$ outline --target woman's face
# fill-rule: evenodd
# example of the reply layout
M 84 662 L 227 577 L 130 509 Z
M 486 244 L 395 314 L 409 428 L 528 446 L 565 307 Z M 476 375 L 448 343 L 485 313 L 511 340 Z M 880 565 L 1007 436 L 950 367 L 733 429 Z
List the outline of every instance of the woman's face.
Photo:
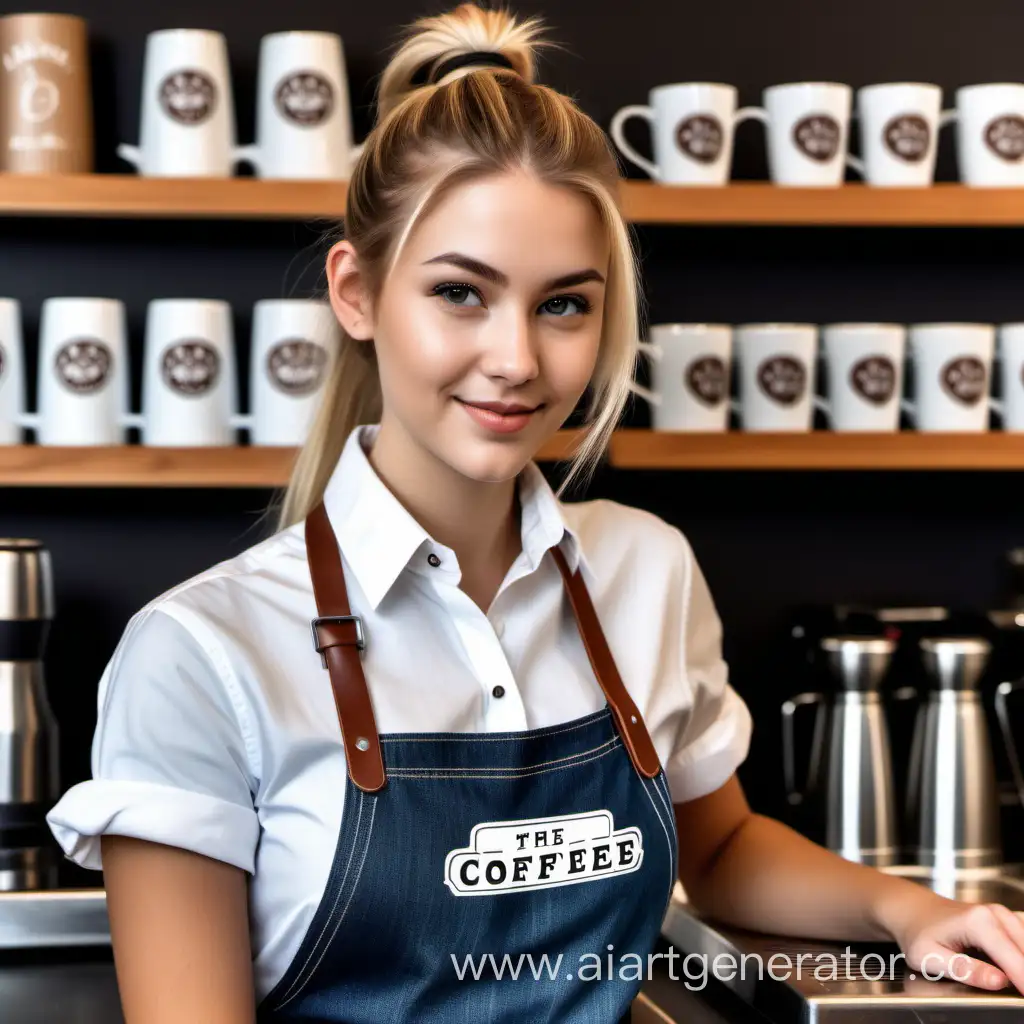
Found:
M 592 376 L 599 349 L 609 257 L 608 240 L 597 213 L 588 200 L 568 189 L 545 184 L 525 172 L 508 172 L 456 186 L 414 230 L 366 319 L 353 336 L 374 339 L 383 395 L 382 431 L 393 429 L 465 476 L 482 482 L 512 478 L 571 414 Z

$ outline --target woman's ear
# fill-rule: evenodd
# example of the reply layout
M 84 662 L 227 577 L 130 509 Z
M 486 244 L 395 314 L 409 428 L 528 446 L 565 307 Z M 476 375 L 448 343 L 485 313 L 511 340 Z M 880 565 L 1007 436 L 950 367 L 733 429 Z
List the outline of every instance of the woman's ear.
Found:
M 329 297 L 332 308 L 341 326 L 351 338 L 361 341 L 373 340 L 374 333 L 373 306 L 371 296 L 354 248 L 349 241 L 340 241 L 332 247 L 327 257 L 326 268 L 329 287 Z

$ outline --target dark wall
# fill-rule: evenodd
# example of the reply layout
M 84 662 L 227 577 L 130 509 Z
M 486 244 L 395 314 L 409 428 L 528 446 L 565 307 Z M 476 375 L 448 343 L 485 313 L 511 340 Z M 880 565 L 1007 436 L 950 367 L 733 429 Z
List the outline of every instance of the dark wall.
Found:
M 754 752 L 741 774 L 757 807 L 782 814 L 777 705 L 796 685 L 777 652 L 794 608 L 810 602 L 914 600 L 983 606 L 1000 598 L 1002 551 L 1024 541 L 1016 474 L 640 473 L 605 471 L 589 492 L 651 509 L 687 531 L 705 568 L 723 616 L 734 682 L 755 712 Z M 860 0 L 856 5 L 828 0 L 734 0 L 717 4 L 551 0 L 517 5 L 521 13 L 544 13 L 567 50 L 550 52 L 542 65 L 543 80 L 572 94 L 605 128 L 618 106 L 644 100 L 650 87 L 670 81 L 709 80 L 736 83 L 743 103 L 757 102 L 762 87 L 782 81 L 823 78 L 857 85 L 890 80 L 935 81 L 951 92 L 963 83 L 1020 79 L 1024 7 L 1010 0 Z M 1024 319 L 1019 230 L 714 229 L 654 228 L 638 230 L 652 321 Z M 266 492 L 8 490 L 0 493 L 0 534 L 40 536 L 53 550 L 60 608 L 48 659 L 50 691 L 63 725 L 67 782 L 86 776 L 97 679 L 129 615 L 157 592 L 260 539 Z M 233 302 L 239 339 L 248 337 L 251 304 L 259 298 L 311 293 L 319 279 L 318 230 L 299 225 L 0 220 L 0 290 L 23 299 L 32 359 L 40 301 L 50 294 L 109 294 L 127 301 L 137 376 L 145 302 L 157 296 L 216 296 Z M 440 6 L 407 2 L 355 5 L 299 0 L 287 3 L 178 0 L 171 18 L 156 6 L 120 0 L 56 1 L 48 9 L 84 15 L 92 30 L 99 170 L 124 172 L 113 147 L 137 137 L 143 43 L 147 31 L 174 26 L 217 28 L 229 37 L 241 142 L 252 139 L 258 41 L 268 31 L 329 28 L 344 36 L 358 139 L 369 126 L 374 83 L 398 25 Z M 765 177 L 762 127 L 748 123 L 737 134 L 736 177 Z M 950 135 L 944 132 L 937 176 L 955 177 Z M 646 410 L 636 407 L 627 422 L 646 426 Z M 243 383 L 248 353 L 239 346 Z

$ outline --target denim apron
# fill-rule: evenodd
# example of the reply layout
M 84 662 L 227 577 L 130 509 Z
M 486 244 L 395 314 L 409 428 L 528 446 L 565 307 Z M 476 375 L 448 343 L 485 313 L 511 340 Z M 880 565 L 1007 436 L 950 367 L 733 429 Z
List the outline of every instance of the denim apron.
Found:
M 621 681 L 582 577 L 570 571 L 559 548 L 551 548 L 593 669 L 607 701 L 602 710 L 556 726 L 507 733 L 377 733 L 359 653 L 365 642 L 361 620 L 350 613 L 340 553 L 322 503 L 305 520 L 307 554 L 319 616 L 312 622 L 313 644 L 329 672 L 348 762 L 343 818 L 327 887 L 295 958 L 258 1010 L 258 1021 L 387 1024 L 614 1024 L 624 1019 L 644 977 L 678 870 L 675 822 L 665 775 L 640 715 Z

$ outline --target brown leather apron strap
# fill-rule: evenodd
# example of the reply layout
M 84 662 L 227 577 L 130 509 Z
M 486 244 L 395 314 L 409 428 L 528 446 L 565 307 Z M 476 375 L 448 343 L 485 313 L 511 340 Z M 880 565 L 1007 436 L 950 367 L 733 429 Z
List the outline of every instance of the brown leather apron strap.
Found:
M 374 713 L 361 663 L 360 653 L 365 643 L 361 620 L 351 614 L 339 548 L 323 504 L 321 501 L 308 515 L 305 522 L 307 556 L 319 618 L 312 620 L 313 643 L 329 673 L 347 758 L 349 776 L 357 787 L 367 792 L 379 791 L 385 785 L 386 779 Z
M 305 522 L 307 557 L 319 616 L 311 622 L 314 645 L 329 673 L 351 780 L 360 790 L 375 792 L 387 784 L 378 733 L 360 655 L 365 643 L 360 618 L 351 614 L 339 548 L 322 501 L 308 515 Z M 622 740 L 636 770 L 643 776 L 653 779 L 661 769 L 660 761 L 641 716 L 622 681 L 580 572 L 571 573 L 559 547 L 550 549 L 560 571 L 589 661 L 610 707 Z
M 661 769 L 660 760 L 641 715 L 622 681 L 588 591 L 579 572 L 571 573 L 561 550 L 556 546 L 550 549 L 561 573 L 581 636 L 593 670 L 611 709 L 620 734 L 636 770 L 643 776 L 650 778 L 656 777 Z

